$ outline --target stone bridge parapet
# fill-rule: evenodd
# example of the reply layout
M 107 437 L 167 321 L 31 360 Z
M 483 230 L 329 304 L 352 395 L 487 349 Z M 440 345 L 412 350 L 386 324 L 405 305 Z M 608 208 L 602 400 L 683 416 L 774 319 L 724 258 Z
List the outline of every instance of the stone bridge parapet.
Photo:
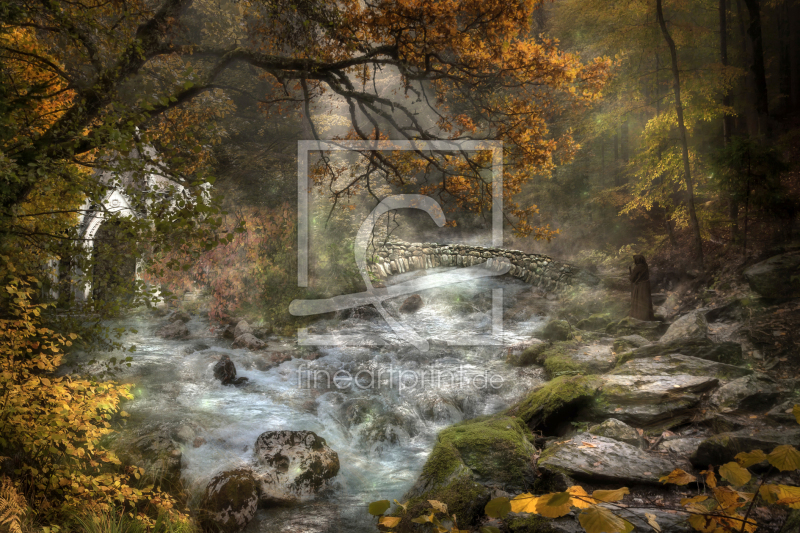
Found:
M 394 275 L 410 271 L 439 267 L 467 267 L 478 264 L 486 263 L 487 268 L 499 268 L 500 262 L 509 262 L 512 266 L 508 274 L 529 284 L 547 291 L 560 291 L 579 284 L 593 286 L 599 284 L 599 278 L 576 266 L 539 254 L 528 254 L 523 251 L 459 244 L 415 243 L 394 240 L 378 246 L 373 256 L 374 261 L 370 268 L 371 272 L 381 280 Z

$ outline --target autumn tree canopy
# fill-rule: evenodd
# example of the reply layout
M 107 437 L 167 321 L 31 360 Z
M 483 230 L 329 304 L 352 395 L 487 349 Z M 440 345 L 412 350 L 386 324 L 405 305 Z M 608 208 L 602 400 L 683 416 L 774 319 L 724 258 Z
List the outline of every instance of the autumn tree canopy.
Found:
M 553 134 L 547 122 L 567 107 L 596 100 L 610 70 L 606 59 L 584 63 L 575 55 L 559 51 L 558 42 L 529 34 L 530 20 L 540 1 L 468 0 L 395 0 L 327 2 L 308 0 L 273 0 L 217 3 L 204 0 L 128 1 L 13 0 L 4 4 L 0 37 L 6 130 L 2 138 L 2 178 L 0 200 L 8 217 L 50 179 L 88 192 L 93 184 L 91 169 L 109 164 L 109 157 L 152 142 L 163 155 L 156 163 L 164 174 L 189 188 L 204 181 L 203 158 L 220 133 L 213 125 L 218 117 L 237 112 L 236 102 L 249 102 L 271 117 L 294 113 L 306 117 L 311 135 L 319 135 L 311 109 L 328 98 L 343 105 L 351 125 L 350 138 L 453 139 L 499 139 L 505 143 L 506 199 L 510 199 L 533 173 L 550 170 L 559 158 L 568 160 L 575 148 L 568 130 Z M 477 154 L 463 154 L 454 161 L 445 154 L 421 153 L 418 167 L 398 166 L 386 154 L 363 154 L 389 180 L 401 184 L 414 169 L 440 179 L 435 191 L 443 198 L 465 206 L 489 185 L 479 174 L 485 163 Z M 507 200 L 507 212 L 520 233 L 535 231 L 529 219 L 536 206 L 518 206 Z M 368 170 L 354 181 L 360 185 L 372 172 Z

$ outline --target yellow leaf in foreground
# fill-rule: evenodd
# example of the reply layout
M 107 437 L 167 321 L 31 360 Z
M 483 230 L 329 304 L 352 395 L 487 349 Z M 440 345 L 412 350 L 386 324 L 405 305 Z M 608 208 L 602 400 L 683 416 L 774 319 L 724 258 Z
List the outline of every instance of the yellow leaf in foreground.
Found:
M 536 513 L 549 518 L 556 518 L 564 516 L 570 512 L 571 504 L 571 496 L 569 492 L 562 492 L 560 493 L 553 493 L 541 496 L 537 499 L 536 506 Z
M 736 455 L 735 459 L 743 468 L 747 468 L 751 466 L 762 462 L 767 459 L 767 456 L 762 450 L 758 449 L 750 452 L 741 452 Z
M 647 522 L 653 529 L 657 533 L 661 533 L 661 528 L 659 524 L 657 523 L 656 519 L 656 515 L 652 513 L 645 513 L 645 517 L 647 521 Z
M 680 500 L 680 504 L 683 505 L 688 505 L 690 504 L 702 502 L 708 499 L 708 495 L 699 495 L 689 498 L 684 498 Z
M 581 486 L 572 486 L 567 491 L 571 496 L 570 502 L 572 506 L 582 509 L 597 503 Z
M 701 471 L 701 474 L 706 476 L 705 483 L 711 488 L 715 488 L 717 485 L 716 477 L 714 473 L 713 469 L 709 470 L 705 470 Z
M 627 533 L 633 530 L 633 525 L 629 522 L 614 514 L 607 509 L 597 506 L 593 506 L 579 513 L 579 521 L 582 527 L 589 533 Z
M 379 520 L 378 524 L 386 527 L 391 528 L 397 526 L 400 522 L 402 518 L 396 517 L 383 516 Z
M 517 496 L 510 501 L 511 508 L 511 512 L 518 513 L 536 513 L 536 503 L 538 498 L 529 493 L 524 493 Z
M 782 471 L 783 471 L 800 469 L 800 451 L 790 445 L 779 445 L 767 457 L 768 463 Z
M 795 406 L 794 404 L 792 411 L 795 417 L 798 424 L 800 424 L 800 405 L 796 404 Z
M 771 504 L 776 503 L 787 506 L 793 509 L 800 509 L 800 501 L 795 501 L 800 499 L 800 487 L 784 485 L 774 485 L 769 484 L 761 486 L 759 493 L 764 500 Z
M 428 500 L 428 501 L 432 508 L 436 509 L 438 512 L 447 513 L 447 505 L 439 501 L 435 500 Z
M 737 462 L 729 462 L 719 468 L 719 472 L 721 477 L 726 480 L 734 486 L 741 486 L 747 483 L 752 477 L 749 471 L 741 467 Z
M 692 482 L 696 481 L 696 477 L 690 474 L 679 468 L 677 468 L 667 475 L 659 478 L 662 483 L 669 483 L 679 485 L 685 485 Z
M 614 490 L 595 490 L 591 496 L 596 499 L 603 502 L 613 502 L 621 500 L 625 495 L 630 494 L 628 487 L 624 487 Z

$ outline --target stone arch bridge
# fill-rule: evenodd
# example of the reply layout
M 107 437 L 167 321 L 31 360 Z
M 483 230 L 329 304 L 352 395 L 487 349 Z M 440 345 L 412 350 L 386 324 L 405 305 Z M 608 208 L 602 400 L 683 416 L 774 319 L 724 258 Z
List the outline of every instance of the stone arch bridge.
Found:
M 548 256 L 539 254 L 530 254 L 515 250 L 458 244 L 412 243 L 394 240 L 378 246 L 373 256 L 375 261 L 369 268 L 373 275 L 380 279 L 386 279 L 394 275 L 410 271 L 439 267 L 467 267 L 485 262 L 488 268 L 499 268 L 501 262 L 509 262 L 512 266 L 508 274 L 529 284 L 551 292 L 561 291 L 576 285 L 596 286 L 600 281 L 598 277 L 574 265 L 556 260 Z

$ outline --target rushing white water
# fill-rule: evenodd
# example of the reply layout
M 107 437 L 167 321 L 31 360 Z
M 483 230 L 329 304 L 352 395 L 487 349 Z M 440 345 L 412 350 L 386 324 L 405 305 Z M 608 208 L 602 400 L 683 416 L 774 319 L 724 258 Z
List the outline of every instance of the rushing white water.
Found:
M 449 346 L 447 342 L 463 343 L 466 334 L 492 334 L 492 289 L 503 288 L 504 317 L 502 338 L 493 338 L 507 346 L 527 341 L 542 323 L 544 308 L 534 309 L 528 302 L 546 303 L 531 299 L 531 287 L 510 277 L 472 281 L 421 292 L 424 306 L 414 314 L 398 314 L 403 298 L 385 302 L 387 310 L 432 343 L 426 354 L 401 343 L 380 317 L 366 319 L 320 320 L 310 328 L 312 333 L 338 333 L 386 341 L 383 346 L 337 346 L 316 348 L 321 356 L 312 361 L 295 358 L 263 371 L 264 353 L 230 348 L 230 341 L 216 338 L 205 319 L 194 317 L 188 325 L 193 337 L 184 341 L 164 340 L 153 334 L 162 322 L 144 315 L 123 319 L 118 325 L 139 329 L 124 339 L 137 347 L 131 368 L 125 368 L 119 378 L 135 384 L 135 399 L 124 406 L 134 420 L 189 425 L 206 443 L 182 448 L 182 478 L 196 501 L 213 474 L 250 462 L 254 442 L 260 433 L 273 430 L 311 430 L 323 437 L 339 456 L 341 467 L 334 489 L 322 499 L 289 509 L 262 509 L 247 531 L 255 532 L 375 531 L 374 521 L 366 511 L 366 503 L 380 499 L 399 499 L 417 478 L 439 430 L 461 420 L 498 412 L 512 404 L 542 379 L 540 370 L 512 368 L 505 363 L 505 346 Z M 230 356 L 240 375 L 250 379 L 244 387 L 223 386 L 213 378 L 213 366 L 223 352 Z M 310 352 L 297 347 L 294 339 L 270 337 L 268 350 L 302 355 Z M 395 283 L 421 273 L 396 276 Z M 339 380 L 328 382 L 327 378 L 339 372 Z M 347 382 L 344 372 L 359 378 Z

